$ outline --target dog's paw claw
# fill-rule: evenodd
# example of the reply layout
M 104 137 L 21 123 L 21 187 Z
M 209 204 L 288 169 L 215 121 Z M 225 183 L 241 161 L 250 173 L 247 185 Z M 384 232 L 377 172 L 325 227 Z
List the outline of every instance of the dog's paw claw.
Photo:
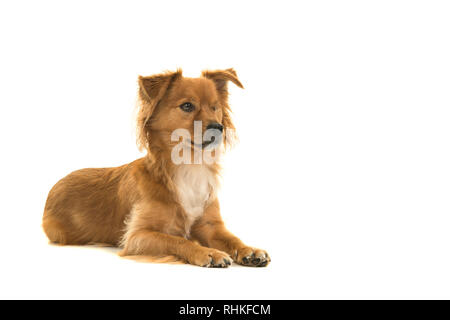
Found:
M 258 265 L 260 263 L 260 259 L 258 258 L 254 259 L 253 258 L 252 262 L 254 265 Z
M 256 266 L 259 267 L 263 267 L 268 266 L 266 265 L 270 262 L 266 261 L 263 262 Z

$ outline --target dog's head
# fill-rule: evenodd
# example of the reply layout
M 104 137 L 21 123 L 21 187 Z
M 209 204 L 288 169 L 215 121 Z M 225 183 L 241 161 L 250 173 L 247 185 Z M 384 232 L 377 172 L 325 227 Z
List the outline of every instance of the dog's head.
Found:
M 192 148 L 203 148 L 213 143 L 216 145 L 221 143 L 230 144 L 230 131 L 235 129 L 230 114 L 230 108 L 228 104 L 228 92 L 227 83 L 230 81 L 243 89 L 234 69 L 225 69 L 227 70 L 204 71 L 201 78 L 191 78 L 183 77 L 181 70 L 143 77 L 139 76 L 139 97 L 140 107 L 138 115 L 138 144 L 141 149 L 145 148 L 150 154 L 153 148 L 166 151 L 172 148 L 175 144 L 172 138 L 173 132 L 181 129 L 192 137 L 188 142 Z M 200 132 L 201 139 L 195 138 Z M 203 134 L 212 131 L 212 135 Z

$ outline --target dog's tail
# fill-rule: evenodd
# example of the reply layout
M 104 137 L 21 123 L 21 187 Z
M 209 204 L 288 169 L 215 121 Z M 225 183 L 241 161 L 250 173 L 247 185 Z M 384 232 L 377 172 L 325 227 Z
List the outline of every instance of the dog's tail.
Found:
M 188 263 L 185 260 L 178 257 L 172 255 L 166 256 L 159 256 L 137 255 L 122 255 L 119 251 L 119 255 L 120 257 L 128 259 L 143 263 L 155 263 L 176 264 L 184 264 Z

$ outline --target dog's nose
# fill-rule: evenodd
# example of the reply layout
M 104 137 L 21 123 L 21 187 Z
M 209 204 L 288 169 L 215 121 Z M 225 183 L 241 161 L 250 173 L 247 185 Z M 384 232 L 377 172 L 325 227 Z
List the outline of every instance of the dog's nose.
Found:
M 223 132 L 223 125 L 219 123 L 211 123 L 207 126 L 207 130 L 211 129 L 215 129 L 221 131 L 219 132 Z

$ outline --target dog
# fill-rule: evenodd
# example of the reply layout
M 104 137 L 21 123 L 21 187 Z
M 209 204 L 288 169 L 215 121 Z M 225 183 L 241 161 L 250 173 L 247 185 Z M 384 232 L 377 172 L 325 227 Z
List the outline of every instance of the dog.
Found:
M 231 144 L 232 137 L 223 133 L 234 129 L 228 99 L 228 82 L 243 88 L 234 69 L 206 71 L 198 78 L 183 77 L 181 69 L 174 72 L 167 72 L 150 76 L 139 76 L 137 127 L 137 140 L 139 148 L 146 151 L 145 157 L 119 167 L 82 169 L 71 173 L 56 183 L 49 193 L 45 206 L 42 226 L 50 242 L 65 245 L 82 245 L 94 243 L 102 243 L 120 247 L 119 256 L 174 256 L 189 264 L 205 267 L 218 267 L 225 268 L 231 265 L 232 261 L 245 266 L 266 267 L 271 260 L 266 251 L 248 246 L 226 229 L 222 220 L 217 195 L 219 165 L 216 160 L 211 163 L 175 163 L 173 149 L 178 146 L 173 139 L 173 132 L 180 130 L 194 136 L 193 140 L 183 139 L 182 150 L 189 155 L 185 159 L 191 160 L 214 144 L 211 154 L 218 158 L 221 151 Z M 212 129 L 218 134 L 204 143 L 194 138 L 200 122 L 202 133 Z

